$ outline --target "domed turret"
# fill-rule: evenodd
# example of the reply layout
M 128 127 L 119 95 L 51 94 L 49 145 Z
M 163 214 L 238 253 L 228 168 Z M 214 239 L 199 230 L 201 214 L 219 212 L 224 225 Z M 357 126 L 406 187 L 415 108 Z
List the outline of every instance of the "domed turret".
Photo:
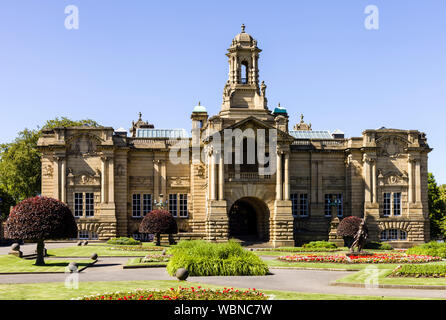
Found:
M 231 47 L 241 46 L 248 47 L 252 47 L 252 46 L 256 47 L 257 43 L 257 42 L 252 36 L 245 32 L 245 26 L 246 25 L 242 24 L 241 29 L 242 29 L 241 33 L 237 34 L 232 41 L 232 43 Z
M 202 113 L 200 112 L 206 113 L 207 111 L 205 107 L 201 105 L 201 102 L 198 102 L 198 105 L 194 107 L 193 111 L 191 112 L 196 113 Z

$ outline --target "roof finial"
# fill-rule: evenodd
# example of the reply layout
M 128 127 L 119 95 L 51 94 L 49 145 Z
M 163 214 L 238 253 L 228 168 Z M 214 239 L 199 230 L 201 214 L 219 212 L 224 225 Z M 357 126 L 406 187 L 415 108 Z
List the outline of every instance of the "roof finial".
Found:
M 245 33 L 245 26 L 243 23 L 241 26 L 242 33 Z
M 142 120 L 142 114 L 143 113 L 139 112 L 139 120 Z
M 302 113 L 301 115 L 301 123 L 305 122 L 304 121 L 303 118 L 304 120 L 304 116 Z
M 199 100 L 198 105 L 199 106 L 201 106 L 201 102 Z

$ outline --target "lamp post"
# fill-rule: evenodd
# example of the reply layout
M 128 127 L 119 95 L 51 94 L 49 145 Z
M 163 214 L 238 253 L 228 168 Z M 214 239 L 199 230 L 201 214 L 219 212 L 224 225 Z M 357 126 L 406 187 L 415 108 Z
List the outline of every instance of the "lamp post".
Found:
M 331 218 L 329 236 L 329 240 L 330 242 L 334 242 L 338 247 L 340 247 L 344 245 L 344 241 L 342 237 L 338 237 L 337 234 L 337 229 L 340 221 L 336 212 L 342 202 L 341 201 L 336 195 L 332 195 L 330 200 L 329 198 L 328 203 L 331 213 Z
M 167 206 L 167 200 L 165 201 L 163 201 L 164 196 L 165 195 L 161 194 L 160 193 L 159 198 L 161 200 L 157 201 L 155 200 L 154 202 L 155 206 L 158 210 L 162 210 L 166 208 Z
M 335 211 L 334 213 L 334 209 L 336 208 L 336 211 L 341 204 L 341 200 L 340 199 L 335 196 L 337 195 L 332 195 L 332 198 L 328 200 L 328 204 L 330 207 L 330 212 L 333 220 L 337 215 Z

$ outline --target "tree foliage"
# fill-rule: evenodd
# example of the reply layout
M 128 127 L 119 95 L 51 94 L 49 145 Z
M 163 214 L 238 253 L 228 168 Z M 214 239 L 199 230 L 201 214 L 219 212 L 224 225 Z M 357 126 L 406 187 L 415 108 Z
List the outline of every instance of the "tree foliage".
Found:
M 362 221 L 362 219 L 356 216 L 348 216 L 350 217 L 345 217 L 339 224 L 337 231 L 337 235 L 339 236 L 346 237 L 354 237 L 358 231 L 360 225 Z M 366 225 L 363 226 L 367 229 Z
M 64 117 L 46 121 L 42 129 L 38 128 L 33 130 L 25 129 L 19 133 L 15 140 L 10 143 L 0 144 L 0 193 L 6 194 L 5 198 L 13 200 L 12 204 L 8 202 L 8 205 L 14 204 L 24 199 L 35 196 L 41 193 L 41 155 L 37 147 L 37 143 L 43 129 L 50 129 L 58 127 L 69 127 L 86 125 L 94 127 L 100 126 L 94 121 L 89 119 L 76 121 Z M 2 214 L 4 212 L 2 206 Z
M 431 238 L 435 239 L 438 238 L 442 238 L 446 237 L 446 194 L 444 186 L 439 187 L 436 182 L 433 174 L 429 172 L 428 177 L 428 200 L 429 212 L 430 224 Z
M 160 234 L 177 234 L 178 230 L 176 221 L 172 214 L 167 211 L 163 210 L 153 210 L 145 216 L 140 225 L 139 230 L 140 233 L 152 234 L 156 234 L 156 244 L 160 246 Z M 173 240 L 169 236 L 169 242 L 171 245 Z
M 13 208 L 5 224 L 5 234 L 6 238 L 12 239 L 31 240 L 38 243 L 36 264 L 40 265 L 44 264 L 43 256 L 44 244 L 44 240 L 51 239 L 57 239 L 76 238 L 78 230 L 73 214 L 67 205 L 60 201 L 55 199 L 37 196 L 22 201 Z

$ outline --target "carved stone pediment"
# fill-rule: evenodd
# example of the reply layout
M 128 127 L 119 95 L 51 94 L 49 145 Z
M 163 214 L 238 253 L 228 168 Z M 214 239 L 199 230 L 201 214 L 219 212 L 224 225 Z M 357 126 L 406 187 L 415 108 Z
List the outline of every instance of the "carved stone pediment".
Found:
M 68 184 L 71 186 L 100 186 L 101 182 L 101 178 L 99 174 L 97 173 L 93 175 L 89 173 L 85 172 L 75 175 L 69 168 L 68 179 Z
M 377 139 L 376 143 L 379 148 L 378 155 L 384 157 L 397 158 L 406 152 L 409 142 L 405 138 L 395 135 L 390 136 L 383 136 Z
M 408 176 L 406 172 L 400 173 L 402 172 L 391 171 L 384 174 L 381 170 L 378 170 L 378 182 L 380 186 L 406 186 L 408 182 Z
M 98 147 L 101 143 L 101 139 L 94 135 L 86 133 L 81 133 L 83 134 L 78 134 L 71 137 L 67 140 L 67 152 L 69 155 L 80 156 L 96 156 Z
M 185 176 L 180 176 L 178 177 L 169 177 L 168 181 L 170 187 L 187 187 L 190 185 L 190 181 L 189 177 Z
M 147 186 L 151 186 L 153 183 L 153 178 L 149 176 L 130 176 L 129 178 L 129 182 L 130 186 L 136 187 Z

